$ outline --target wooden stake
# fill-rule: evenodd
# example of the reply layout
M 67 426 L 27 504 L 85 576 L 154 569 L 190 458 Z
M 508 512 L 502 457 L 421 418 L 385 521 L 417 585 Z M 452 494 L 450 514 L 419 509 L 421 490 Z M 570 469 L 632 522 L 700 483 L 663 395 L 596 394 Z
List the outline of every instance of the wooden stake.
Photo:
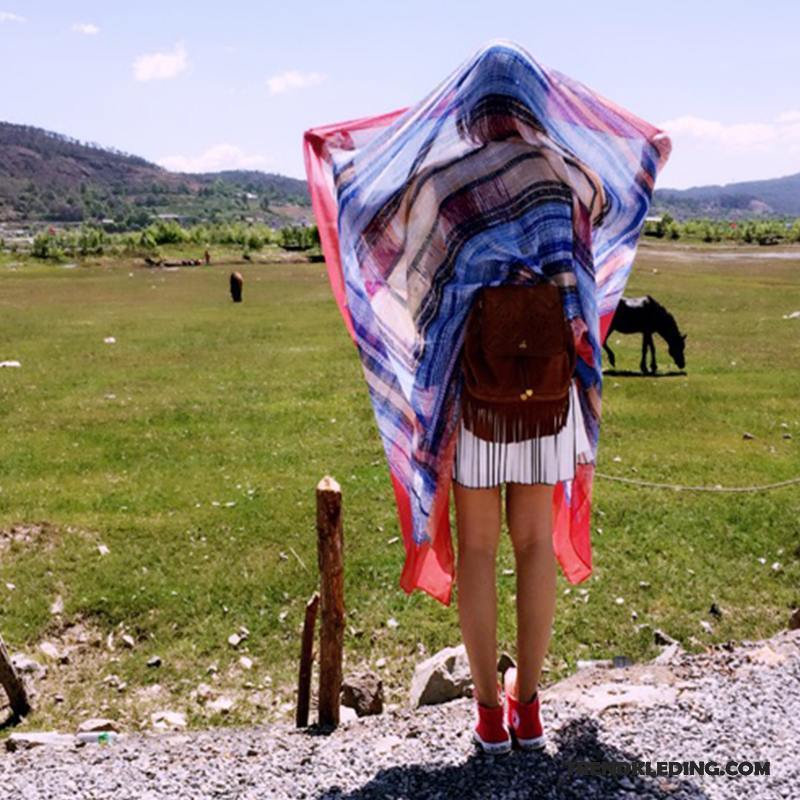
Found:
M 8 696 L 12 710 L 17 717 L 23 717 L 31 711 L 30 703 L 23 683 L 12 663 L 2 638 L 0 636 L 0 682 Z
M 320 675 L 318 714 L 319 725 L 335 726 L 339 724 L 340 695 L 342 680 L 342 656 L 345 621 L 344 616 L 343 575 L 343 533 L 341 507 L 341 488 L 331 476 L 325 476 L 319 483 L 316 490 L 317 506 L 318 558 L 321 584 Z
M 320 597 L 316 591 L 306 604 L 305 617 L 302 638 L 298 687 L 298 696 L 296 716 L 296 726 L 300 728 L 308 725 L 311 680 L 313 660 L 313 644 L 316 620 Z

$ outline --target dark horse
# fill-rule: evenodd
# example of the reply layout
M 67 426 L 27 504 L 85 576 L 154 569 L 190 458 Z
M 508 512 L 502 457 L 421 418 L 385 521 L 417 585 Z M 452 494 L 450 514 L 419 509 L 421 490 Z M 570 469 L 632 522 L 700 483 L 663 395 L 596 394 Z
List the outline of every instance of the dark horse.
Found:
M 232 272 L 230 276 L 230 291 L 233 302 L 242 302 L 243 276 L 238 272 Z
M 681 333 L 673 316 L 649 294 L 643 297 L 629 298 L 621 298 L 610 326 L 603 347 L 607 354 L 611 365 L 615 367 L 615 357 L 608 344 L 611 332 L 615 330 L 623 334 L 642 333 L 643 337 L 640 367 L 642 373 L 647 373 L 646 356 L 648 347 L 650 351 L 650 372 L 654 374 L 657 370 L 653 334 L 657 333 L 667 342 L 669 354 L 680 370 L 685 367 L 684 351 L 687 334 Z

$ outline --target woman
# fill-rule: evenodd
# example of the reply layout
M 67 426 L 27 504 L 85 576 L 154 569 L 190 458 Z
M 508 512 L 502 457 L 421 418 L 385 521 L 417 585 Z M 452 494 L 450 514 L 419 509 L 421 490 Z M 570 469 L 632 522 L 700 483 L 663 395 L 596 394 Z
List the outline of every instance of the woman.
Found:
M 505 752 L 511 748 L 511 734 L 522 748 L 541 748 L 545 741 L 539 714 L 538 685 L 552 627 L 556 595 L 556 564 L 552 536 L 553 489 L 557 483 L 574 479 L 577 464 L 593 461 L 579 400 L 579 380 L 574 374 L 570 380 L 569 411 L 563 429 L 549 435 L 509 442 L 473 434 L 460 416 L 452 471 L 458 541 L 457 575 L 459 620 L 469 660 L 478 712 L 474 740 L 487 752 Z M 494 93 L 468 105 L 458 127 L 465 137 L 480 146 L 480 158 L 493 176 L 502 175 L 505 189 L 520 187 L 523 198 L 514 201 L 516 222 L 535 233 L 520 249 L 526 260 L 512 265 L 504 285 L 531 285 L 547 281 L 559 287 L 564 318 L 569 322 L 577 344 L 586 328 L 581 304 L 589 304 L 587 317 L 596 317 L 594 291 L 579 293 L 573 255 L 573 207 L 579 203 L 572 186 L 591 202 L 595 224 L 601 221 L 606 202 L 601 180 L 589 168 L 553 147 L 540 123 L 510 95 Z M 516 562 L 517 667 L 506 672 L 506 726 L 496 678 L 496 556 L 502 517 L 501 486 L 504 482 L 506 516 Z M 485 192 L 475 188 L 473 202 L 486 203 Z
M 593 469 L 598 439 L 601 399 L 600 342 L 624 287 L 657 172 L 669 154 L 669 140 L 659 131 L 563 75 L 543 68 L 516 44 L 494 43 L 480 50 L 413 108 L 378 117 L 314 129 L 305 135 L 306 167 L 333 293 L 360 356 L 390 471 L 407 554 L 400 585 L 407 592 L 419 588 L 448 605 L 456 572 L 450 533 L 449 502 L 451 483 L 457 503 L 459 614 L 474 681 L 479 719 L 475 740 L 487 750 L 508 750 L 509 738 L 494 676 L 496 654 L 494 564 L 501 514 L 500 484 L 505 482 L 508 523 L 517 556 L 519 675 L 508 673 L 506 718 L 523 746 L 541 745 L 536 690 L 552 624 L 556 559 L 573 584 L 591 575 L 589 531 Z M 461 357 L 469 312 L 482 288 L 512 284 L 531 285 L 546 281 L 557 284 L 577 352 L 567 425 L 551 439 L 515 443 L 518 447 L 474 443 L 463 427 Z

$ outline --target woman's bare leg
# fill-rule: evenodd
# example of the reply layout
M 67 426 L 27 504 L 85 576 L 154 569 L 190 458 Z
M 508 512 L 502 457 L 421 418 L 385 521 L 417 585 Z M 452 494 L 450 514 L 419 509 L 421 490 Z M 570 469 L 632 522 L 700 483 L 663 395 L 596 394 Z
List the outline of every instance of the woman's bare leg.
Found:
M 506 483 L 506 515 L 516 561 L 517 615 L 517 696 L 522 703 L 529 702 L 538 688 L 544 659 L 549 645 L 556 601 L 556 564 L 552 543 L 551 529 L 553 485 Z
M 453 481 L 458 536 L 457 593 L 460 624 L 478 702 L 488 706 L 498 706 L 496 661 L 497 641 L 496 554 L 499 540 L 501 520 L 501 487 L 477 489 L 468 488 Z

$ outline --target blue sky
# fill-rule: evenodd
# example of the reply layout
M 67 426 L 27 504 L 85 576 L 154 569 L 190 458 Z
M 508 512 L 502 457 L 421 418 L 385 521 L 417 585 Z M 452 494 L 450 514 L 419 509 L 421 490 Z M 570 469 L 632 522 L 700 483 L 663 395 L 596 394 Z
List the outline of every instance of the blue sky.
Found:
M 543 63 L 573 76 L 651 122 L 665 126 L 674 140 L 673 156 L 658 181 L 665 188 L 773 177 L 800 171 L 800 45 L 800 2 L 769 0 L 759 3 L 728 1 L 619 2 L 443 0 L 390 2 L 354 0 L 303 1 L 151 2 L 0 0 L 0 120 L 32 124 L 131 152 L 176 169 L 258 168 L 303 178 L 301 135 L 308 127 L 396 109 L 419 100 L 482 43 L 496 37 L 515 39 Z

